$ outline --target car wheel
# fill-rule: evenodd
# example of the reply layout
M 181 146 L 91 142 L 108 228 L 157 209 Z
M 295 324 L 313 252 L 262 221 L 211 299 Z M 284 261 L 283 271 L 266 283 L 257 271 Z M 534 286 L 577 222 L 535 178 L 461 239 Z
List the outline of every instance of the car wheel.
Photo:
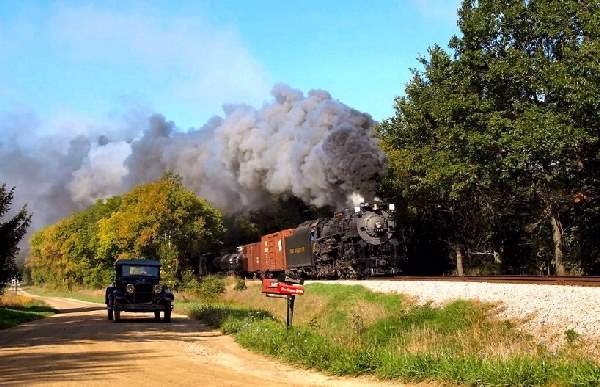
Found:
M 154 311 L 154 317 L 155 321 L 159 321 L 160 319 L 160 311 Z
M 108 308 L 107 312 L 108 316 L 108 320 L 111 321 L 113 320 L 113 312 L 112 308 Z
M 162 320 L 166 323 L 170 323 L 171 321 L 171 305 L 172 304 L 168 303 L 166 305 L 165 303 L 164 320 Z

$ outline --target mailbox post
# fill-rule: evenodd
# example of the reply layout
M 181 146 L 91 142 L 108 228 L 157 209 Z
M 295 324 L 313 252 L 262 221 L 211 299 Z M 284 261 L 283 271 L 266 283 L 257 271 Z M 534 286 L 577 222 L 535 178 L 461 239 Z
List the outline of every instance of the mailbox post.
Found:
M 278 298 L 286 298 L 287 302 L 287 316 L 286 327 L 288 328 L 292 326 L 293 317 L 295 300 L 296 295 L 300 295 L 304 294 L 303 280 L 296 280 L 286 277 L 285 280 L 271 279 L 262 279 L 262 291 L 267 297 Z

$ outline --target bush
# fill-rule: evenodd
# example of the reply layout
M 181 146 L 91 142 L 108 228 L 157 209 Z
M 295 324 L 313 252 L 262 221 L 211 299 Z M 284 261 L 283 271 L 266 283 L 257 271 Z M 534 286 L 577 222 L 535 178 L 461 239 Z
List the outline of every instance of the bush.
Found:
M 221 277 L 209 275 L 205 277 L 200 281 L 196 284 L 192 284 L 193 288 L 189 289 L 201 300 L 207 302 L 213 302 L 217 300 L 221 294 L 223 294 L 225 290 L 225 280 Z
M 247 286 L 244 278 L 237 278 L 234 286 L 234 290 L 239 291 L 243 291 L 247 289 Z

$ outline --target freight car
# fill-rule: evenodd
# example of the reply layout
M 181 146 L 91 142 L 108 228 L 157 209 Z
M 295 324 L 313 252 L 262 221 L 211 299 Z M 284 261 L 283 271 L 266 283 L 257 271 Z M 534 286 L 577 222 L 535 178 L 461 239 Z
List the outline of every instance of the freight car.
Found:
M 393 216 L 394 204 L 364 203 L 351 209 L 347 209 L 336 213 L 333 218 L 323 218 L 303 223 L 295 229 L 288 229 L 263 236 L 261 241 L 241 246 L 236 253 L 217 258 L 219 264 L 214 266 L 248 276 L 261 277 L 270 277 L 283 273 L 299 278 L 363 278 L 371 276 L 394 274 L 400 272 L 400 260 Z

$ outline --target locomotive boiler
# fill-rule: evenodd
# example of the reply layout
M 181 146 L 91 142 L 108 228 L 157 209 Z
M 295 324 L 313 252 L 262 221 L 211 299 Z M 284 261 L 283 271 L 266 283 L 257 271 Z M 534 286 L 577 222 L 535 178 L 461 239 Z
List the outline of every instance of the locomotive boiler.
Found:
M 287 272 L 296 277 L 311 278 L 363 278 L 373 276 L 399 273 L 400 260 L 393 216 L 394 204 L 385 206 L 381 203 L 374 203 L 364 203 L 359 206 L 336 213 L 333 218 L 306 222 L 296 228 L 294 234 L 285 239 L 287 263 Z

